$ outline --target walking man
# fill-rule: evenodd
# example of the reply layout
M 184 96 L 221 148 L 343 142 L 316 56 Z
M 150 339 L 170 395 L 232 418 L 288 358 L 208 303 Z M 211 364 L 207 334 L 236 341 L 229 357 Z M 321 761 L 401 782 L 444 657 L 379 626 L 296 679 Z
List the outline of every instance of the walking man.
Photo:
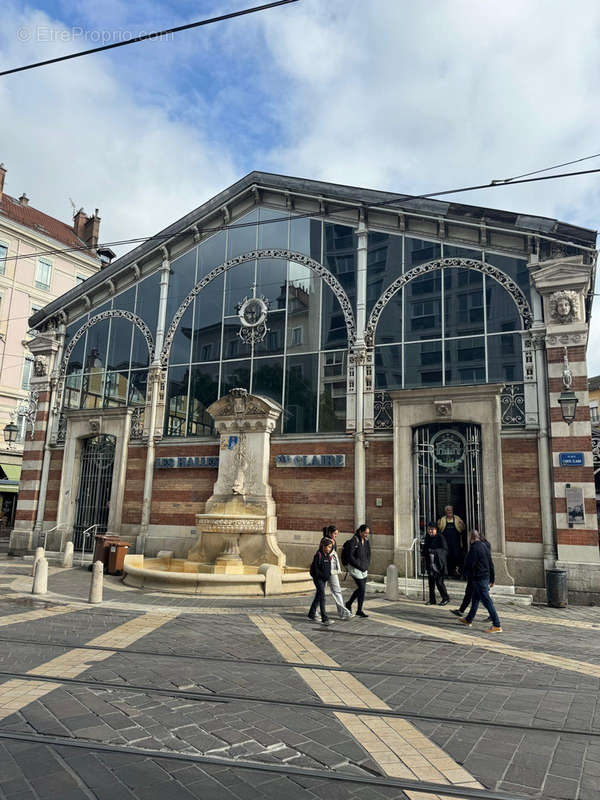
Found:
M 472 583 L 467 577 L 467 584 L 463 599 L 458 609 L 455 609 L 450 612 L 459 617 L 463 617 L 462 616 L 471 603 L 473 591 Z M 490 561 L 491 559 L 491 545 L 483 533 L 479 532 L 480 540 L 487 548 L 490 555 Z M 490 617 L 488 621 L 492 621 Z
M 463 555 L 462 536 L 466 527 L 464 522 L 459 516 L 454 514 L 453 506 L 449 505 L 445 507 L 445 512 L 438 522 L 438 530 L 444 537 L 448 546 L 448 576 L 451 578 L 459 577 L 463 567 Z
M 472 586 L 472 600 L 471 607 L 467 616 L 459 620 L 462 624 L 471 627 L 481 601 L 488 611 L 492 621 L 492 626 L 485 632 L 492 633 L 501 633 L 502 629 L 499 618 L 490 596 L 489 591 L 494 584 L 495 576 L 494 567 L 489 549 L 481 540 L 478 530 L 471 530 L 470 535 L 471 546 L 465 562 L 465 573 Z
M 436 600 L 435 589 L 437 588 L 441 598 L 441 606 L 449 604 L 449 598 L 444 581 L 444 577 L 446 570 L 448 547 L 444 537 L 438 533 L 435 522 L 429 522 L 424 544 L 423 551 L 429 586 L 429 598 L 428 605 L 436 605 Z

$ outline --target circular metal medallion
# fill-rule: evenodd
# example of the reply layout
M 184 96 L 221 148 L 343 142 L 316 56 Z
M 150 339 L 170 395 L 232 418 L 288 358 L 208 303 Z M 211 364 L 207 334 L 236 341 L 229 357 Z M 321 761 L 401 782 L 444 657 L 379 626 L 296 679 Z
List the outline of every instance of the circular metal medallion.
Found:
M 238 313 L 241 324 L 245 327 L 253 328 L 262 324 L 266 318 L 268 310 L 267 304 L 263 298 L 245 298 L 240 304 L 238 308 Z
M 457 467 L 464 461 L 465 455 L 465 442 L 464 438 L 461 434 L 453 430 L 446 429 L 438 431 L 432 438 L 431 443 L 434 460 L 441 467 L 447 470 L 451 470 Z

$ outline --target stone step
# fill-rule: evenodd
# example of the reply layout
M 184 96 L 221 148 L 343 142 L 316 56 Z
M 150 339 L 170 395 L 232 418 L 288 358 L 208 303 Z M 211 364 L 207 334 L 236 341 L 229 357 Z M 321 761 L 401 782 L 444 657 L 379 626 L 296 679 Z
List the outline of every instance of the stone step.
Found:
M 56 565 L 62 565 L 63 553 L 59 551 L 46 551 L 45 556 L 49 564 Z M 83 565 L 88 565 L 92 563 L 92 552 L 85 552 L 83 556 Z M 73 564 L 75 566 L 79 566 L 82 562 L 81 551 L 74 553 Z M 21 560 L 31 563 L 33 562 L 34 556 L 29 554 L 21 556 Z
M 533 602 L 533 595 L 516 593 L 514 586 L 503 586 L 495 585 L 491 591 L 493 602 L 500 605 L 512 605 L 524 607 L 531 606 Z M 414 599 L 423 599 L 423 584 L 422 579 L 409 578 L 406 582 L 404 578 L 399 578 L 398 583 L 399 594 Z M 457 581 L 447 581 L 446 586 L 451 600 L 459 604 L 465 594 L 465 583 Z M 367 585 L 367 592 L 375 594 L 385 592 L 385 584 L 381 582 L 369 581 Z M 427 581 L 425 581 L 425 599 L 428 595 Z

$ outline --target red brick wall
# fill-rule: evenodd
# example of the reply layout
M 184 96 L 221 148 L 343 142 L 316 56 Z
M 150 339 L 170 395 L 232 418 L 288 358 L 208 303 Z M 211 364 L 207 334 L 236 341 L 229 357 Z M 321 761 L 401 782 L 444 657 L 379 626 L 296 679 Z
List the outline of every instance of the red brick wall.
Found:
M 326 524 L 336 524 L 341 532 L 352 532 L 354 528 L 354 465 L 353 442 L 334 442 L 325 440 L 308 442 L 271 442 L 270 480 L 276 504 L 279 530 L 319 530 Z M 275 457 L 279 454 L 346 454 L 346 466 L 330 468 L 322 467 L 275 467 Z
M 393 483 L 393 441 L 370 440 L 366 453 L 366 520 L 375 534 L 393 535 L 394 492 Z M 382 498 L 382 507 L 376 507 L 376 498 Z
M 147 448 L 138 445 L 128 447 L 126 478 L 124 494 L 122 521 L 125 524 L 140 524 L 141 520 L 141 511 L 145 474 L 146 458 Z
M 44 521 L 56 523 L 57 515 L 61 476 L 63 464 L 63 455 L 64 451 L 62 449 L 52 450 L 50 458 L 45 510 L 44 515 Z
M 540 501 L 539 494 L 539 470 L 537 452 L 537 442 L 535 438 L 523 438 L 511 437 L 502 439 L 502 460 L 504 495 L 505 532 L 507 541 L 535 543 L 542 542 Z
M 195 526 L 195 514 L 203 512 L 206 501 L 212 493 L 213 486 L 217 478 L 217 469 L 201 468 L 189 468 L 163 469 L 155 467 L 154 474 L 150 524 Z M 218 442 L 213 444 L 181 445 L 163 446 L 156 449 L 156 457 L 191 456 L 218 456 Z M 139 522 L 141 510 L 141 495 L 132 511 Z M 139 482 L 139 470 L 136 465 L 133 491 L 137 494 Z M 144 477 L 142 470 L 141 481 L 142 490 Z

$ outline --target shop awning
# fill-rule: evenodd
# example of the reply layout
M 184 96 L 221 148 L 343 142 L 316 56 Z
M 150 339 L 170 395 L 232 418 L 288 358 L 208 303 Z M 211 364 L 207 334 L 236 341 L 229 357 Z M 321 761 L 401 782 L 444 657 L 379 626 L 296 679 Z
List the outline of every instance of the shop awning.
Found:
M 21 465 L 17 464 L 9 464 L 0 462 L 0 467 L 4 472 L 8 481 L 14 482 L 18 483 L 20 479 L 21 469 Z M 0 484 L 4 482 L 0 480 Z

